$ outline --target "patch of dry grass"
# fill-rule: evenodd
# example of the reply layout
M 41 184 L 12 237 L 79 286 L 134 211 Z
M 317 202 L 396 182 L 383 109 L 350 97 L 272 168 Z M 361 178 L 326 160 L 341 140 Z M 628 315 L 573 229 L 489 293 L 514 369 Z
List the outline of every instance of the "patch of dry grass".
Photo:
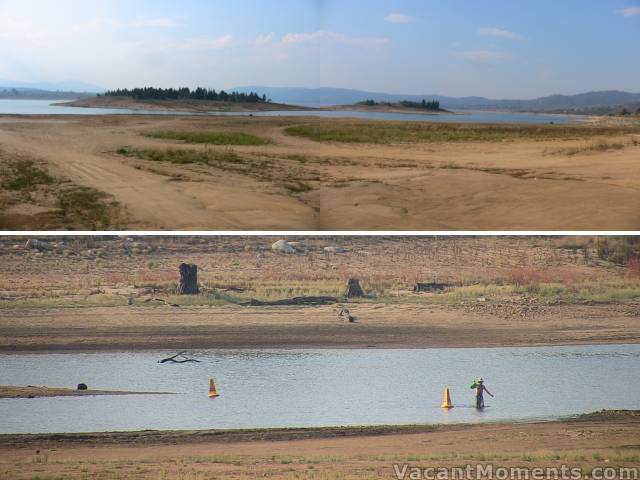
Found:
M 3 189 L 13 191 L 32 191 L 40 185 L 48 185 L 54 183 L 54 178 L 43 169 L 36 165 L 33 160 L 20 160 L 11 161 L 3 164 L 1 174 L 2 180 L 0 185 Z
M 562 155 L 571 156 L 583 154 L 587 154 L 620 150 L 625 148 L 628 146 L 633 146 L 637 143 L 634 141 L 627 143 L 619 141 L 617 142 L 613 142 L 602 140 L 598 140 L 590 143 L 576 146 L 555 148 L 545 151 L 545 154 L 554 155 Z
M 29 225 L 34 222 L 37 226 L 30 229 L 52 230 L 62 228 L 72 230 L 78 228 L 85 230 L 95 230 L 121 226 L 126 221 L 122 207 L 112 196 L 94 188 L 75 184 L 62 177 L 52 175 L 44 161 L 30 158 L 18 157 L 14 158 L 5 152 L 0 151 L 0 205 L 4 207 L 11 205 L 24 205 L 43 212 L 21 220 Z M 12 223 L 3 217 L 0 213 L 0 227 L 4 227 L 4 223 Z
M 490 124 L 419 122 L 397 122 L 339 120 L 329 123 L 313 122 L 287 127 L 285 133 L 321 142 L 388 144 L 395 143 L 439 143 L 476 141 L 483 142 L 497 142 L 517 140 L 564 140 L 616 135 L 637 132 L 637 129 L 630 127 L 598 127 L 582 125 L 544 125 L 522 124 Z
M 219 132 L 197 131 L 159 131 L 144 134 L 145 136 L 153 138 L 175 140 L 183 141 L 187 143 L 199 143 L 217 145 L 266 145 L 271 143 L 269 140 L 255 135 L 242 132 Z
M 319 180 L 319 173 L 311 169 L 303 171 L 295 169 L 283 168 L 282 164 L 277 159 L 264 156 L 246 155 L 239 155 L 233 150 L 229 148 L 223 149 L 210 148 L 206 147 L 202 150 L 188 149 L 139 149 L 128 147 L 122 147 L 116 150 L 117 154 L 142 160 L 167 163 L 178 165 L 200 164 L 235 173 L 252 177 L 262 181 L 273 182 L 292 194 L 303 194 L 314 189 L 310 182 Z M 174 177 L 179 180 L 185 177 Z

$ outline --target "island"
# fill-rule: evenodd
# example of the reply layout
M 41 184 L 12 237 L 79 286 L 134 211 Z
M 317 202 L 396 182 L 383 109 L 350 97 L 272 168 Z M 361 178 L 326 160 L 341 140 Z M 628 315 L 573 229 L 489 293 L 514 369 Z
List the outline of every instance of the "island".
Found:
M 174 88 L 138 87 L 140 88 L 110 90 L 92 97 L 77 99 L 72 101 L 59 103 L 59 105 L 90 108 L 102 108 L 186 112 L 197 113 L 220 112 L 298 111 L 303 110 L 314 110 L 313 108 L 277 103 L 273 102 L 264 95 L 253 92 L 248 93 L 210 89 L 199 87 L 193 90 L 187 87 Z
M 349 105 L 339 105 L 322 108 L 323 110 L 336 111 L 363 111 L 389 113 L 406 113 L 426 115 L 453 114 L 459 114 L 442 108 L 441 109 L 439 100 L 432 100 L 428 101 L 424 99 L 420 102 L 405 100 L 397 102 L 379 102 L 372 99 L 369 99 Z

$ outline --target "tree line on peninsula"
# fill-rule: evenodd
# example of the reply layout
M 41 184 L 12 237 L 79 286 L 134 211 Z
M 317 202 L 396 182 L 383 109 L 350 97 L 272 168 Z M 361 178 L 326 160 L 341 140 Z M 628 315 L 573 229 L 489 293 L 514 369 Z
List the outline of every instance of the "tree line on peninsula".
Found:
M 215 101 L 251 103 L 270 102 L 271 100 L 267 98 L 265 94 L 261 96 L 255 92 L 244 93 L 235 91 L 231 92 L 227 92 L 223 90 L 218 91 L 201 87 L 192 90 L 187 87 L 177 88 L 167 88 L 144 87 L 140 88 L 108 90 L 97 96 L 114 97 L 130 97 L 139 100 L 208 100 Z

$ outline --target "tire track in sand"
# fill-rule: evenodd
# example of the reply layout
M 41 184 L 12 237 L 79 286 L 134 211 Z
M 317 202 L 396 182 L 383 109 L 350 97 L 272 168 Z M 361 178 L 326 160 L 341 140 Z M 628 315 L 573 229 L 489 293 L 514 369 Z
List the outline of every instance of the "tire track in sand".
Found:
M 174 229 L 178 230 L 197 229 L 311 229 L 313 221 L 311 209 L 291 197 L 268 192 L 265 187 L 248 178 L 233 178 L 209 179 L 205 182 L 173 183 L 166 177 L 128 165 L 112 154 L 99 152 L 103 140 L 92 137 L 91 131 L 85 131 L 80 142 L 77 132 L 72 139 L 66 137 L 65 132 L 56 132 L 58 125 L 52 125 L 42 131 L 36 131 L 25 128 L 6 130 L 0 129 L 0 146 L 43 159 L 52 165 L 55 171 L 77 183 L 98 189 L 114 196 L 125 208 L 131 220 L 130 225 L 143 229 Z M 273 211 L 278 211 L 279 215 L 274 219 Z

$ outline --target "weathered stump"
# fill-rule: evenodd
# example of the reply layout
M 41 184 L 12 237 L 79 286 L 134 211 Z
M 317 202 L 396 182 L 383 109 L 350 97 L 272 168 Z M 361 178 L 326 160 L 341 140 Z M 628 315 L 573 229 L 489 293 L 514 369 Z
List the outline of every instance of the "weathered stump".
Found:
M 350 278 L 347 283 L 345 295 L 348 298 L 361 297 L 365 297 L 364 291 L 362 289 L 359 283 L 359 279 L 355 278 Z
M 180 277 L 179 285 L 177 289 L 177 294 L 182 295 L 195 295 L 199 293 L 198 285 L 197 280 L 197 265 L 191 264 L 181 263 L 179 267 Z

